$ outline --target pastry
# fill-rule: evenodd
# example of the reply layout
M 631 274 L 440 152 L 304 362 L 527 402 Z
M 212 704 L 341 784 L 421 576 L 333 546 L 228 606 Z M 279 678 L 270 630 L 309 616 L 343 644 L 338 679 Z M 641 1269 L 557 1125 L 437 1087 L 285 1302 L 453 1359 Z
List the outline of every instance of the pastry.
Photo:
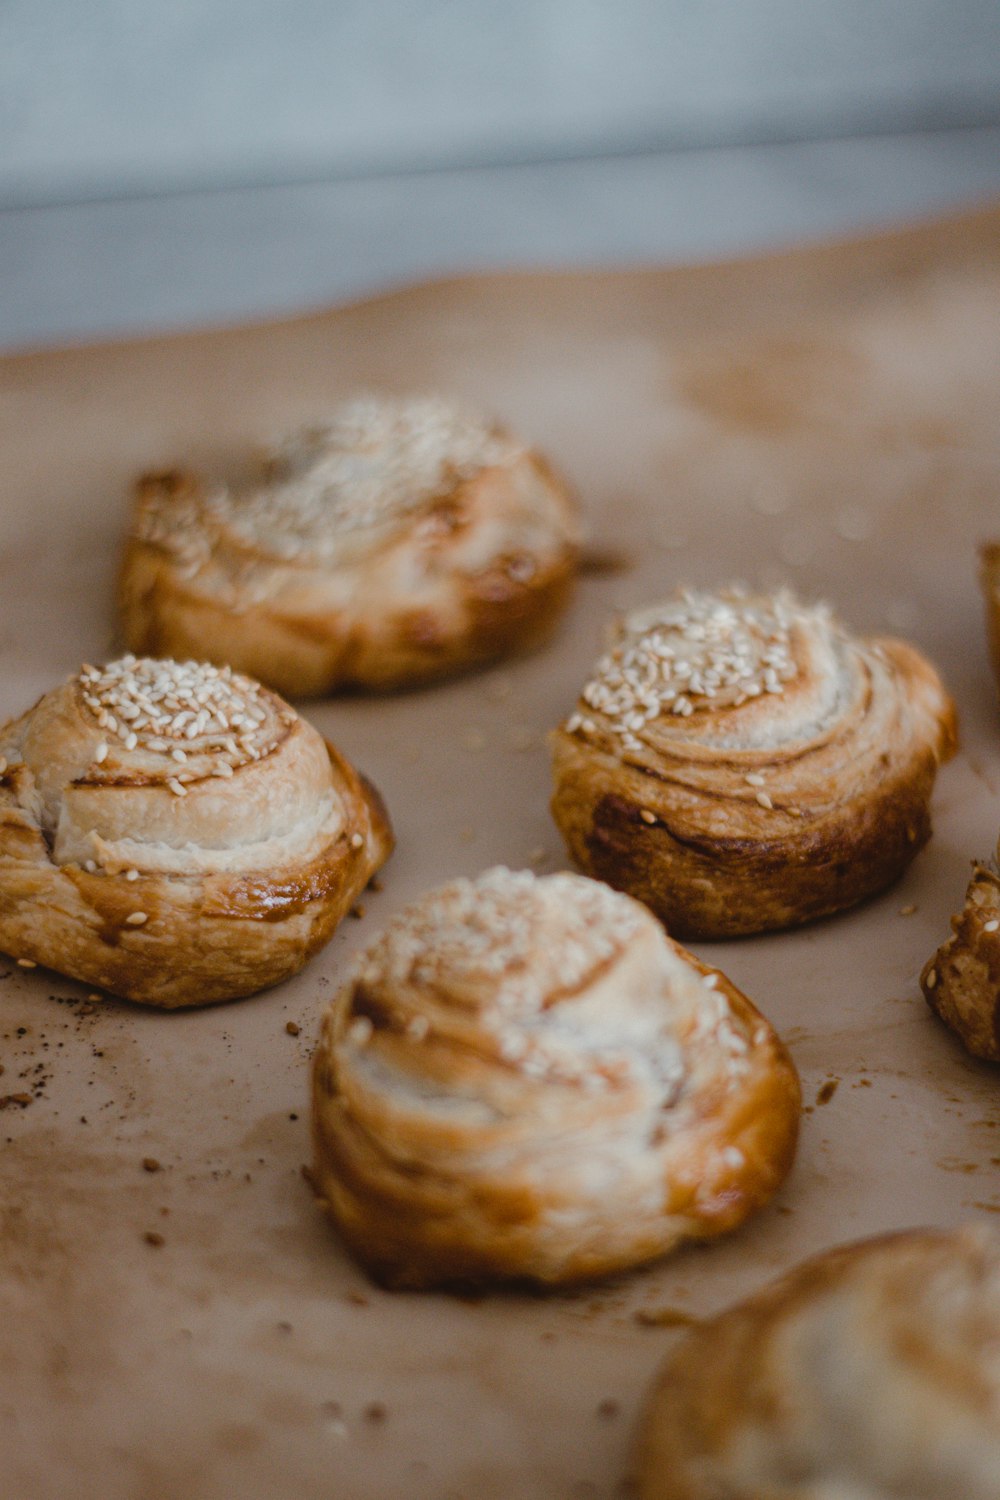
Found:
M 688 1334 L 667 1363 L 645 1415 L 640 1445 L 638 1495 L 644 1500 L 959 1500 L 997 1500 L 1000 1484 L 1000 1239 L 979 1224 L 952 1232 L 910 1231 L 843 1247 L 801 1265 L 780 1281 Z
M 0 732 L 0 948 L 25 964 L 41 964 L 135 1001 L 168 1008 L 241 997 L 292 975 L 324 943 L 391 849 L 393 835 L 377 792 L 285 702 L 253 681 L 212 665 L 128 657 L 101 667 L 86 666 Z
M 660 1256 L 686 1238 L 706 1239 L 732 1229 L 773 1195 L 791 1166 L 801 1097 L 794 1067 L 771 1027 L 729 980 L 674 944 L 642 906 L 602 885 L 572 873 L 542 877 L 500 868 L 435 889 L 397 916 L 360 959 L 323 1021 L 313 1075 L 314 1181 L 317 1193 L 353 1253 L 382 1283 L 411 1287 L 524 1279 L 553 1286 L 622 1270 Z
M 544 637 L 566 603 L 573 582 L 580 536 L 576 505 L 544 459 L 505 432 L 434 399 L 388 400 L 358 399 L 336 408 L 328 424 L 298 432 L 267 456 L 262 475 L 245 488 L 210 487 L 193 474 L 177 471 L 144 476 L 139 482 L 119 587 L 126 644 L 135 652 L 203 656 L 248 672 L 288 696 L 317 695 L 344 688 L 393 689 L 435 679 L 530 648 Z
M 956 748 L 955 709 L 932 666 L 903 641 L 852 638 L 824 606 L 805 606 L 786 593 L 764 597 L 729 588 L 718 593 L 688 592 L 624 618 L 571 716 L 553 736 L 555 792 L 552 808 L 572 855 L 582 869 L 641 899 L 680 937 L 713 938 L 793 926 L 852 905 L 892 882 L 930 835 L 929 802 L 938 765 Z
M 920 983 L 929 1006 L 959 1037 L 970 1053 L 991 1061 L 1000 1061 L 1000 879 L 995 869 L 977 865 L 970 883 L 962 912 L 952 918 L 953 935 L 924 967 Z

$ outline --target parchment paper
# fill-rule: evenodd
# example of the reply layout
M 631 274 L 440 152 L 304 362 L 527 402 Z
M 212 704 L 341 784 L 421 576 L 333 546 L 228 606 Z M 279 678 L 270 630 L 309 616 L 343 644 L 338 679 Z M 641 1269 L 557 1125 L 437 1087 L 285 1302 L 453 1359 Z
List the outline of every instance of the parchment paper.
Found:
M 752 263 L 636 273 L 498 276 L 432 285 L 281 325 L 20 357 L 0 363 L 0 486 L 3 520 L 0 715 L 14 715 L 81 662 L 115 652 L 112 587 L 129 478 L 140 468 L 185 459 L 220 471 L 242 463 L 246 451 L 359 388 L 445 391 L 496 414 L 540 444 L 579 487 L 597 545 L 622 553 L 621 571 L 587 577 L 555 642 L 535 657 L 417 695 L 313 704 L 306 711 L 383 789 L 400 838 L 383 887 L 295 982 L 226 1008 L 162 1015 L 101 997 L 55 975 L 0 962 L 0 1093 L 32 1096 L 0 1113 L 0 1493 L 9 1500 L 510 1500 L 626 1495 L 632 1424 L 650 1378 L 678 1333 L 655 1319 L 717 1310 L 805 1255 L 845 1239 L 896 1226 L 954 1222 L 1000 1212 L 1000 1077 L 970 1060 L 924 1007 L 915 978 L 962 900 L 970 859 L 991 852 L 1000 826 L 1000 738 L 975 582 L 977 541 L 1000 532 L 1000 210 L 957 221 Z M 933 841 L 900 884 L 862 909 L 798 933 L 699 947 L 759 1004 L 790 1042 L 808 1102 L 798 1163 L 778 1201 L 731 1238 L 578 1296 L 458 1298 L 381 1293 L 346 1259 L 299 1174 L 307 1157 L 307 1063 L 320 1013 L 352 953 L 398 907 L 429 884 L 497 862 L 559 869 L 564 857 L 549 815 L 545 732 L 571 705 L 613 608 L 650 601 L 682 581 L 713 584 L 738 577 L 829 599 L 858 629 L 909 634 L 939 663 L 961 707 L 964 751 L 939 777 Z

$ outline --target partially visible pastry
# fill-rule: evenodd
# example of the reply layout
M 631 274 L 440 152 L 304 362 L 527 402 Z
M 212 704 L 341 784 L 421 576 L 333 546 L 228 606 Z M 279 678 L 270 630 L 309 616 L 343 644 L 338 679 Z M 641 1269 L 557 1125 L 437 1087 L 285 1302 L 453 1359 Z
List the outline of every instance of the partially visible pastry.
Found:
M 991 1061 L 1000 1061 L 1000 877 L 995 869 L 977 864 L 966 894 L 964 909 L 952 919 L 953 934 L 924 967 L 920 982 L 927 1003 L 973 1054 Z
M 543 877 L 500 868 L 435 889 L 396 917 L 364 954 L 324 1020 L 313 1068 L 314 1181 L 317 1193 L 353 1254 L 382 1282 L 405 1287 L 521 1280 L 555 1286 L 618 1271 L 660 1256 L 686 1238 L 706 1239 L 732 1229 L 773 1195 L 792 1165 L 801 1097 L 793 1064 L 770 1026 L 728 979 L 673 943 L 642 906 L 600 884 L 570 873 Z
M 992 542 L 982 546 L 980 550 L 980 580 L 986 612 L 987 635 L 991 659 L 995 676 L 1000 687 L 1000 542 Z
M 40 964 L 127 998 L 162 1007 L 198 1005 L 245 995 L 293 975 L 325 941 L 392 849 L 392 833 L 378 793 L 284 701 L 251 680 L 214 665 L 128 657 L 101 667 L 87 666 L 0 730 L 0 949 L 21 961 Z
M 638 1493 L 642 1500 L 954 1500 L 995 1500 L 1000 1493 L 1000 1238 L 979 1224 L 952 1232 L 910 1231 L 839 1248 L 800 1266 L 780 1281 L 688 1334 L 667 1363 L 645 1415 L 640 1447 Z
M 792 926 L 851 906 L 892 882 L 930 837 L 929 801 L 938 767 L 956 748 L 956 711 L 933 667 L 905 641 L 854 638 L 823 605 L 805 605 L 786 592 L 769 597 L 728 588 L 717 593 L 688 592 L 625 617 L 569 718 L 553 736 L 555 791 L 552 809 L 574 859 L 582 869 L 641 899 L 680 937 L 715 938 Z
M 580 532 L 577 504 L 543 457 L 500 428 L 433 398 L 401 400 L 363 398 L 338 406 L 327 424 L 297 432 L 268 455 L 258 480 L 241 488 L 212 487 L 183 470 L 147 475 L 139 481 L 120 582 L 121 617 L 127 643 L 134 652 L 206 657 L 253 675 L 288 696 L 318 695 L 345 688 L 388 689 L 411 686 L 524 651 L 544 639 L 568 600 L 576 569 Z

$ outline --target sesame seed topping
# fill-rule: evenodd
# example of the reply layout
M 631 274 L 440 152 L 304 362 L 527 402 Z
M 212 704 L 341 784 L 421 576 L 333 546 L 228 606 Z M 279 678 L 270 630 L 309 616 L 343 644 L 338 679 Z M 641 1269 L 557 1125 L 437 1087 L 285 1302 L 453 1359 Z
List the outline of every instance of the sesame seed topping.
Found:
M 139 872 L 136 868 L 131 868 L 127 870 L 126 869 L 124 878 L 129 882 L 133 882 L 139 878 Z
M 245 489 L 218 489 L 201 498 L 188 499 L 195 527 L 177 525 L 177 496 L 150 495 L 135 521 L 140 537 L 163 546 L 197 566 L 204 552 L 205 534 L 225 528 L 241 539 L 281 560 L 334 561 L 346 545 L 357 547 L 358 533 L 389 528 L 417 513 L 433 499 L 486 468 L 512 464 L 525 452 L 522 446 L 491 425 L 435 397 L 394 400 L 367 396 L 348 401 L 335 408 L 328 422 L 292 434 L 267 455 L 265 480 Z M 200 547 L 178 534 L 200 530 Z
M 640 810 L 640 818 L 646 823 L 650 825 L 655 824 L 657 820 L 655 813 L 648 809 L 644 808 Z
M 125 920 L 127 925 L 140 926 L 144 924 L 148 921 L 148 914 L 142 911 L 135 911 L 128 915 Z
M 755 799 L 760 806 L 768 810 L 772 810 L 774 805 L 770 796 L 765 791 L 758 791 Z
M 437 1047 L 468 1046 L 469 1028 L 475 1026 L 482 1049 L 529 1081 L 602 1091 L 627 1084 L 638 1088 L 657 1130 L 685 1084 L 688 1055 L 706 1055 L 733 1087 L 749 1066 L 750 1035 L 734 1014 L 717 973 L 704 976 L 672 946 L 646 912 L 627 897 L 585 877 L 561 873 L 545 877 L 498 866 L 473 879 L 458 879 L 432 890 L 397 915 L 359 958 L 342 999 L 349 1016 L 344 1038 L 350 1045 L 372 1004 L 387 1018 L 375 1029 L 372 1046 L 392 1048 L 384 1061 L 393 1068 L 400 1033 L 417 1042 L 432 1032 Z M 614 1004 L 598 1004 L 604 993 L 615 996 Z
M 758 787 L 764 786 L 765 782 L 764 776 L 759 773 L 747 773 L 744 778 L 747 784 L 751 786 Z
M 938 973 L 933 967 L 928 973 L 926 980 L 926 987 L 929 989 L 934 989 L 938 982 Z
M 625 616 L 618 624 L 615 639 L 582 692 L 579 708 L 566 723 L 568 732 L 593 733 L 593 726 L 583 711 L 588 707 L 603 715 L 625 748 L 640 749 L 642 730 L 665 715 L 686 719 L 704 710 L 735 709 L 765 694 L 780 695 L 798 674 L 793 641 L 797 629 L 831 619 L 826 606 L 805 607 L 784 591 L 773 597 L 752 596 L 734 587 L 716 594 L 685 591 L 664 603 Z M 754 786 L 756 772 L 746 778 Z
M 17 965 L 26 969 L 33 969 L 37 967 L 36 961 L 26 958 L 21 958 L 17 960 Z
M 983 925 L 983 932 L 994 932 L 1000 929 L 1000 919 L 992 919 Z
M 268 694 L 259 684 L 228 669 L 191 661 L 180 662 L 128 655 L 103 667 L 82 667 L 77 679 L 84 705 L 106 732 L 114 736 L 124 751 L 167 757 L 178 766 L 197 761 L 196 773 L 178 771 L 165 779 L 176 796 L 185 796 L 184 783 L 199 775 L 232 775 L 237 768 L 273 750 L 281 731 L 294 722 L 294 712 Z M 101 740 L 94 751 L 94 762 L 101 765 L 111 752 L 108 740 Z M 231 725 L 238 716 L 247 726 L 238 741 L 231 735 Z
M 363 835 L 358 831 L 351 835 L 350 844 L 353 849 L 359 849 L 363 847 L 365 841 Z

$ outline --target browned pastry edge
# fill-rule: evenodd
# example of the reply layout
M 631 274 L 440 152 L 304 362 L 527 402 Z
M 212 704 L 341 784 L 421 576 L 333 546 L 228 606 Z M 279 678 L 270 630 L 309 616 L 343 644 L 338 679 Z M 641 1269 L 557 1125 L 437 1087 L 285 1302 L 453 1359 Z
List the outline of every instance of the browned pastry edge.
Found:
M 745 1300 L 701 1323 L 681 1339 L 661 1372 L 647 1401 L 635 1451 L 640 1500 L 703 1500 L 724 1495 L 726 1500 L 764 1500 L 756 1486 L 752 1491 L 735 1481 L 722 1490 L 703 1478 L 700 1460 L 707 1454 L 723 1456 L 738 1427 L 747 1423 L 757 1424 L 781 1440 L 783 1419 L 790 1425 L 793 1419 L 794 1389 L 781 1387 L 782 1371 L 761 1360 L 760 1351 L 775 1324 L 790 1323 L 801 1308 L 837 1289 L 844 1276 L 881 1251 L 947 1247 L 955 1233 L 930 1229 L 915 1229 L 887 1233 L 834 1248 L 808 1259 Z M 914 1361 L 933 1361 L 934 1350 L 912 1338 L 909 1350 Z M 779 1492 L 792 1500 L 803 1492 L 794 1481 Z
M 931 831 L 929 803 L 939 763 L 953 754 L 957 741 L 957 718 L 952 704 L 941 723 L 939 747 L 918 746 L 875 787 L 846 800 L 819 819 L 785 820 L 778 836 L 715 836 L 691 831 L 692 813 L 685 811 L 683 834 L 673 825 L 669 759 L 664 755 L 662 777 L 585 744 L 561 728 L 552 734 L 556 788 L 550 807 L 572 856 L 582 870 L 643 901 L 680 939 L 715 939 L 799 925 L 853 906 L 892 883 L 928 841 Z M 725 794 L 699 791 L 696 798 L 707 809 L 725 800 Z
M 980 580 L 985 606 L 987 635 L 991 661 L 998 688 L 1000 688 L 1000 542 L 990 542 L 980 546 Z
M 328 1011 L 314 1061 L 312 1128 L 315 1153 L 310 1185 L 350 1251 L 377 1283 L 393 1290 L 474 1287 L 490 1284 L 570 1286 L 628 1270 L 659 1258 L 686 1240 L 708 1240 L 732 1230 L 772 1198 L 790 1171 L 796 1150 L 801 1108 L 801 1089 L 797 1073 L 783 1042 L 753 1004 L 722 974 L 687 954 L 683 955 L 701 975 L 714 974 L 737 1019 L 751 1030 L 753 1072 L 747 1082 L 720 1097 L 715 1089 L 701 1102 L 696 1122 L 685 1131 L 688 1149 L 672 1151 L 664 1187 L 663 1216 L 671 1221 L 668 1234 L 660 1223 L 626 1253 L 607 1257 L 590 1248 L 569 1250 L 557 1274 L 539 1275 L 526 1268 L 523 1234 L 545 1211 L 537 1193 L 521 1185 L 513 1187 L 481 1181 L 467 1187 L 476 1214 L 487 1215 L 495 1227 L 495 1240 L 486 1248 L 468 1243 L 454 1202 L 431 1220 L 389 1182 L 380 1187 L 358 1173 L 322 1117 L 337 1089 L 325 1057 L 335 1024 L 334 1011 Z M 721 1160 L 721 1148 L 729 1146 L 743 1155 L 742 1165 Z M 358 1129 L 342 1107 L 337 1129 L 348 1131 Z M 363 1148 L 381 1156 L 384 1146 L 365 1134 Z
M 0 879 L 0 935 L 23 913 L 26 902 L 44 910 L 44 920 L 18 926 L 18 941 L 10 956 L 42 965 L 132 1001 L 168 1009 L 210 1004 L 238 998 L 275 984 L 295 974 L 326 941 L 393 848 L 394 839 L 383 801 L 375 788 L 327 741 L 333 776 L 344 801 L 345 821 L 335 840 L 312 863 L 282 872 L 180 876 L 140 875 L 137 880 L 86 871 L 78 865 L 53 866 L 43 835 L 12 810 L 0 813 L 0 862 L 11 865 L 28 885 L 14 895 L 9 879 Z M 140 927 L 129 924 L 128 917 L 138 911 L 148 918 Z M 23 772 L 15 767 L 0 778 L 0 785 Z
M 130 535 L 125 544 L 118 585 L 119 612 L 127 648 L 139 655 L 189 657 L 231 666 L 292 698 L 314 697 L 342 690 L 392 691 L 421 685 L 532 650 L 546 641 L 569 602 L 577 574 L 578 547 L 568 542 L 554 559 L 528 577 L 515 576 L 517 557 L 498 557 L 490 567 L 458 581 L 458 625 L 441 621 L 433 610 L 400 605 L 387 610 L 378 635 L 335 611 L 294 613 L 255 603 L 232 610 L 191 585 L 165 547 Z M 134 489 L 137 508 L 153 490 L 181 503 L 202 492 L 198 477 L 179 469 L 141 476 Z M 460 514 L 463 491 L 474 481 L 464 481 L 437 502 L 443 513 Z M 564 488 L 546 461 L 534 451 L 527 457 L 548 485 Z M 247 553 L 258 564 L 268 559 Z
M 953 934 L 925 965 L 920 977 L 921 988 L 929 1006 L 975 1056 L 1000 1063 L 1000 878 L 994 870 L 977 864 L 967 891 L 963 910 L 951 919 Z

